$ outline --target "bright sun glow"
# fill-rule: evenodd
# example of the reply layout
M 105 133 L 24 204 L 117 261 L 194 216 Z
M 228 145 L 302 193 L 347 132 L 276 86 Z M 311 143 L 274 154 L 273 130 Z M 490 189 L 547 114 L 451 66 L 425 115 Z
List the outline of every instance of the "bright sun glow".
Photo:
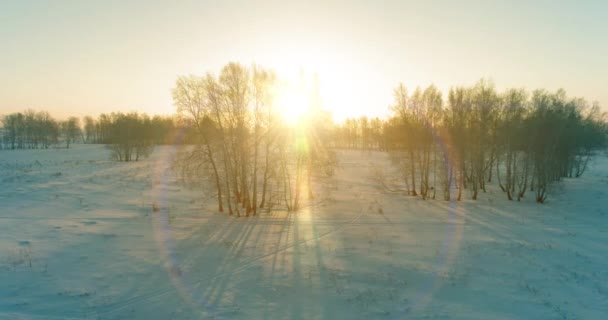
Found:
M 280 109 L 283 119 L 290 125 L 296 125 L 302 117 L 307 113 L 309 104 L 309 99 L 304 89 L 300 86 L 289 83 L 279 92 L 277 99 L 277 103 Z
M 331 113 L 334 120 L 340 122 L 349 117 L 354 117 L 364 114 L 371 116 L 372 112 L 367 112 L 356 107 L 363 104 L 374 105 L 360 98 L 355 98 L 354 92 L 370 89 L 357 87 L 354 80 L 358 78 L 370 78 L 369 73 L 362 70 L 359 64 L 338 53 L 326 48 L 305 49 L 302 44 L 295 44 L 279 51 L 280 55 L 273 56 L 269 64 L 286 83 L 277 96 L 277 102 L 283 111 L 283 116 L 286 122 L 293 125 L 314 106 Z M 317 85 L 318 97 L 314 97 L 313 90 Z

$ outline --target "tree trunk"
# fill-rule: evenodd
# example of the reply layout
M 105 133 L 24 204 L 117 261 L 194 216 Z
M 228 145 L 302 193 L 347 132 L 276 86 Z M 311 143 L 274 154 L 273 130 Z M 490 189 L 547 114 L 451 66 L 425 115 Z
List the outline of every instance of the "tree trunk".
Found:
M 262 198 L 259 207 L 262 208 L 265 206 L 267 187 L 269 172 L 269 157 L 270 145 L 269 142 L 266 146 L 265 165 L 263 178 L 262 193 Z
M 416 188 L 416 184 L 415 182 L 416 178 L 414 154 L 412 149 L 409 150 L 410 170 L 411 182 L 412 190 L 412 194 L 413 196 L 417 196 Z
M 219 212 L 223 212 L 223 204 L 222 193 L 219 175 L 215 161 L 210 146 L 207 141 L 207 153 L 214 172 L 214 174 L 216 185 L 216 189 L 218 193 L 218 208 Z

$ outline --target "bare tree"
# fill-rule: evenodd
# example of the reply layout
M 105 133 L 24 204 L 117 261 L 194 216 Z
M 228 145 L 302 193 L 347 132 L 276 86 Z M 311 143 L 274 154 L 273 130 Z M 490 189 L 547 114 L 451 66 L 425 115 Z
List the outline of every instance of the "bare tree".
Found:
M 97 137 L 96 124 L 94 119 L 90 116 L 86 116 L 85 118 L 84 116 L 84 125 L 85 141 L 88 143 L 97 143 L 98 141 Z
M 214 100 L 215 81 L 212 77 L 200 78 L 193 76 L 179 77 L 173 90 L 173 99 L 178 111 L 188 116 L 191 124 L 195 127 L 197 133 L 200 138 L 201 147 L 193 150 L 188 158 L 196 161 L 197 165 L 202 161 L 208 161 L 211 165 L 214 180 L 216 188 L 218 205 L 218 211 L 223 212 L 222 184 L 216 158 L 216 151 L 217 146 L 214 132 L 217 131 L 216 125 L 211 118 L 215 111 Z M 197 157 L 197 155 L 202 155 L 202 157 Z
M 66 143 L 66 148 L 69 148 L 70 144 L 74 142 L 81 134 L 81 130 L 79 124 L 79 119 L 75 117 L 71 117 L 67 120 L 61 123 L 61 127 L 63 136 Z

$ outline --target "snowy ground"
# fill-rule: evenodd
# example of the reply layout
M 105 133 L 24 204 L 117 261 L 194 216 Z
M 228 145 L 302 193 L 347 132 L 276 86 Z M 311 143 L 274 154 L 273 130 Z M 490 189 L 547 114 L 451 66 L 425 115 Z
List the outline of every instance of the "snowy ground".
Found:
M 529 200 L 519 203 L 509 201 L 493 187 L 477 201 L 449 202 L 440 200 L 425 201 L 398 193 L 394 172 L 385 153 L 341 152 L 341 164 L 333 181 L 324 181 L 317 190 L 318 198 L 299 213 L 270 212 L 255 218 L 233 218 L 214 212 L 215 205 L 198 190 L 185 187 L 169 170 L 172 147 L 158 148 L 149 160 L 123 164 L 108 160 L 108 151 L 101 146 L 80 146 L 67 150 L 0 151 L 0 319 L 603 319 L 608 312 L 608 160 L 599 157 L 582 179 L 567 179 L 542 206 Z M 162 210 L 153 213 L 152 203 L 157 203 Z M 384 175 L 384 187 L 378 181 Z

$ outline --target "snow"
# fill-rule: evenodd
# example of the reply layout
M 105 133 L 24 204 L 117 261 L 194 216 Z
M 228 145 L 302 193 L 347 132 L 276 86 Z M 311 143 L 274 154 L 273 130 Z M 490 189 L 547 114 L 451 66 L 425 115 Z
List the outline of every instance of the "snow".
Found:
M 317 197 L 297 214 L 278 210 L 252 218 L 235 218 L 216 212 L 215 201 L 198 188 L 189 188 L 170 170 L 174 147 L 160 147 L 145 161 L 121 163 L 109 160 L 109 151 L 101 146 L 89 145 L 67 149 L 0 151 L 0 319 L 602 319 L 608 312 L 608 274 L 607 235 L 608 159 L 599 156 L 581 179 L 565 179 L 543 205 L 535 204 L 531 196 L 520 202 L 511 202 L 493 185 L 476 201 L 424 200 L 399 192 L 400 180 L 387 155 L 380 152 L 340 151 L 340 165 L 333 179 L 318 179 L 315 192 Z M 161 209 L 154 213 L 152 203 Z

